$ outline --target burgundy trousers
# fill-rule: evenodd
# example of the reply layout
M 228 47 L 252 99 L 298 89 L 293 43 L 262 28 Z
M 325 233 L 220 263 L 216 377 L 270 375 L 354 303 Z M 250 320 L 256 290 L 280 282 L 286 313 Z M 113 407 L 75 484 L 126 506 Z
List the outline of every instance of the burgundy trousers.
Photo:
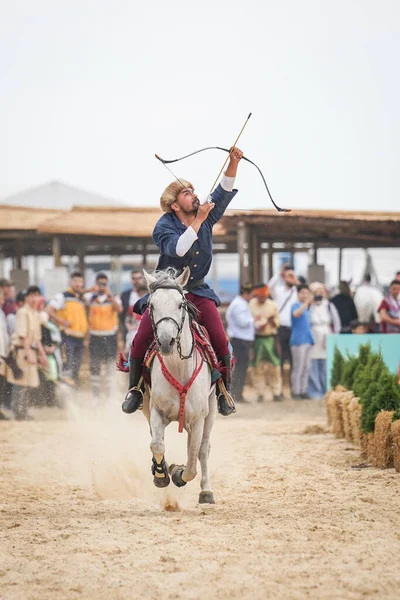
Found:
M 222 322 L 220 315 L 214 301 L 210 299 L 187 293 L 185 296 L 188 301 L 195 305 L 199 313 L 199 323 L 206 327 L 213 347 L 218 358 L 229 354 L 228 340 Z M 130 356 L 135 359 L 142 359 L 154 338 L 149 309 L 146 309 L 141 319 L 139 327 L 131 347 Z

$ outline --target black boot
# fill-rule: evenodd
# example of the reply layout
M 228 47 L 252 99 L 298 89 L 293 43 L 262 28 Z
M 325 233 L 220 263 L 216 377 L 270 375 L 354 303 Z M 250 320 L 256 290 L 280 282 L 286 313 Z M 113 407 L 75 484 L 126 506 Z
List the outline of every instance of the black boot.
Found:
M 229 354 L 225 356 L 218 359 L 222 364 L 224 368 L 224 372 L 222 375 L 222 379 L 225 385 L 226 391 L 229 396 L 230 404 L 222 390 L 220 390 L 217 383 L 217 390 L 218 410 L 221 415 L 226 416 L 236 412 L 233 399 L 230 393 L 232 380 L 231 360 L 231 356 Z M 233 406 L 229 405 L 232 404 Z
M 123 412 L 130 414 L 141 408 L 143 404 L 144 388 L 142 377 L 143 369 L 142 359 L 137 359 L 130 357 L 129 384 L 129 390 L 122 405 Z M 141 378 L 142 382 L 140 382 Z

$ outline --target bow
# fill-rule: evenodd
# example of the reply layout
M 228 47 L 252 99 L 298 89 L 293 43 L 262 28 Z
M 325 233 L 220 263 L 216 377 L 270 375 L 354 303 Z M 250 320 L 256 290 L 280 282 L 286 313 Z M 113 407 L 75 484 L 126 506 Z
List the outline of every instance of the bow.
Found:
M 232 150 L 217 146 L 211 146 L 213 147 L 208 147 L 197 150 L 191 153 L 179 158 L 168 160 L 161 158 L 159 155 L 155 154 L 155 156 L 159 161 L 165 165 L 173 163 L 178 162 L 202 152 L 215 149 L 218 150 L 223 151 L 229 154 Z M 243 160 L 253 165 L 258 171 L 262 179 L 267 192 L 270 199 L 277 211 L 282 212 L 290 212 L 291 209 L 282 208 L 277 205 L 272 197 L 265 178 L 260 168 L 251 160 L 243 155 L 242 160 Z

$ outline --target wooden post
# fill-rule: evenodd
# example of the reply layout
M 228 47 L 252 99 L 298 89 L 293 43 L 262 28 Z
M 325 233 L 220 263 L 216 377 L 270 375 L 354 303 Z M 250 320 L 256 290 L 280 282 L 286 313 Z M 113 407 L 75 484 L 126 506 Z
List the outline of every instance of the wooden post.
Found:
M 22 265 L 23 247 L 23 239 L 21 238 L 17 238 L 16 241 L 16 268 L 20 270 L 22 269 Z
M 60 238 L 57 236 L 53 236 L 52 241 L 52 250 L 54 262 L 54 267 L 60 267 L 62 266 L 61 259 L 61 247 Z
M 313 264 L 317 265 L 318 263 L 318 247 L 315 243 L 313 246 Z
M 250 245 L 251 243 L 251 258 L 250 265 L 251 281 L 253 285 L 259 283 L 261 280 L 261 249 L 258 235 L 255 232 L 251 234 Z
M 339 281 L 339 284 L 342 279 L 342 255 L 343 249 L 341 246 L 339 249 L 339 253 L 338 272 L 338 283 Z
M 85 279 L 85 249 L 84 245 L 79 245 L 77 249 L 78 265 L 79 270 L 82 274 Z
M 147 246 L 146 242 L 143 243 L 142 258 L 142 267 L 146 269 L 147 269 L 147 254 L 148 254 L 147 250 Z
M 237 233 L 237 242 L 239 258 L 239 282 L 240 286 L 244 284 L 247 279 L 248 265 L 247 242 L 246 238 L 247 236 L 246 226 L 244 222 L 240 221 L 238 224 Z
M 269 243 L 268 248 L 268 281 L 273 275 L 273 243 Z

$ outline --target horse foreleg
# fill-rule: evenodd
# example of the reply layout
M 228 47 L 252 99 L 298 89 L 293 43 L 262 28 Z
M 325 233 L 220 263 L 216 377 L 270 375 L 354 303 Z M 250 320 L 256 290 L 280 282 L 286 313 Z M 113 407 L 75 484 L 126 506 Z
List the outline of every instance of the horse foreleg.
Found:
M 203 417 L 199 417 L 193 424 L 188 432 L 188 452 L 187 463 L 180 475 L 182 481 L 185 484 L 195 478 L 197 473 L 197 463 L 199 451 L 203 435 L 204 425 L 205 421 Z M 173 477 L 174 484 L 176 482 Z
M 168 425 L 169 421 L 163 417 L 155 407 L 152 407 L 150 415 L 150 423 L 152 438 L 150 447 L 153 454 L 152 472 L 154 477 L 154 484 L 158 487 L 165 487 L 169 485 L 170 479 L 168 468 L 164 457 L 165 451 L 164 437 L 165 427 Z
M 201 492 L 199 496 L 199 503 L 208 503 L 213 504 L 215 503 L 210 481 L 209 475 L 208 462 L 210 450 L 210 437 L 212 428 L 216 418 L 217 406 L 214 392 L 209 398 L 210 408 L 209 413 L 205 420 L 203 435 L 199 452 L 199 460 L 200 462 L 202 475 L 201 480 Z

